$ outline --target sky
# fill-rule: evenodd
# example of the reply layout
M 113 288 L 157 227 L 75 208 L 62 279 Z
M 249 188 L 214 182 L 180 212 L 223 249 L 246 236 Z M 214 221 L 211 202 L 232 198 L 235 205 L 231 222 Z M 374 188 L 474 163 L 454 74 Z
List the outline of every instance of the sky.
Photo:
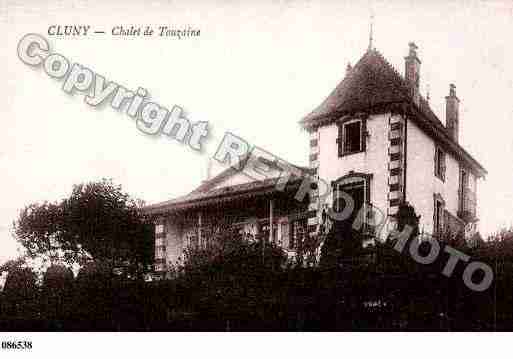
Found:
M 206 176 L 209 156 L 213 154 L 225 131 L 233 132 L 246 140 L 298 165 L 308 165 L 308 137 L 298 124 L 299 120 L 321 102 L 342 79 L 348 62 L 356 63 L 368 46 L 370 15 L 374 13 L 374 45 L 402 74 L 409 41 L 416 42 L 421 62 L 421 92 L 425 97 L 429 87 L 432 108 L 445 121 L 444 100 L 451 82 L 456 84 L 460 105 L 460 143 L 487 168 L 489 175 L 478 185 L 480 231 L 485 235 L 513 222 L 513 139 L 512 135 L 513 55 L 510 36 L 513 32 L 513 2 L 372 1 L 363 2 L 345 1 L 153 1 L 141 3 L 133 1 L 16 1 L 0 0 L 0 31 L 4 45 L 0 60 L 3 83 L 1 112 L 4 126 L 0 133 L 0 263 L 17 255 L 17 245 L 11 234 L 12 223 L 24 206 L 35 202 L 59 200 L 70 194 L 73 184 L 110 177 L 133 196 L 149 203 L 170 199 L 194 189 Z M 191 121 L 209 121 L 211 136 L 202 155 L 171 139 L 145 135 L 136 128 L 134 120 L 110 107 L 93 108 L 84 103 L 83 94 L 69 95 L 62 91 L 62 82 L 51 78 L 40 68 L 31 68 L 20 61 L 16 53 L 17 43 L 27 33 L 43 34 L 49 41 L 51 49 L 130 89 L 145 88 L 153 101 L 167 107 L 181 106 Z M 182 39 L 161 37 L 141 38 L 113 37 L 110 32 L 115 25 L 182 27 L 200 28 L 200 37 Z M 107 33 L 71 38 L 47 36 L 49 25 L 88 25 Z

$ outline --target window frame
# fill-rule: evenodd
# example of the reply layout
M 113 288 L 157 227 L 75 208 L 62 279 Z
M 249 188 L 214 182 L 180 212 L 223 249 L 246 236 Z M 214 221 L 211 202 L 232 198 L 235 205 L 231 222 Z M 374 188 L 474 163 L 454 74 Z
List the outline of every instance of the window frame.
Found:
M 467 169 L 462 167 L 461 169 L 460 167 L 460 176 L 459 185 L 460 195 L 458 201 L 458 207 L 460 212 L 463 212 L 465 208 L 465 200 L 468 195 L 467 191 L 469 191 L 469 184 L 470 180 L 469 177 L 469 173 Z
M 433 199 L 433 232 L 435 235 L 440 234 L 443 232 L 444 228 L 444 213 L 446 205 L 445 201 L 441 195 L 437 193 L 438 194 L 434 194 Z M 439 209 L 440 213 L 437 213 Z
M 289 231 L 290 227 L 289 222 L 286 218 L 279 221 L 278 220 L 277 226 L 279 230 L 278 237 L 278 245 L 283 248 L 288 248 L 289 244 Z
M 165 245 L 159 245 L 155 247 L 155 258 L 166 258 L 166 251 L 167 249 Z
M 307 234 L 308 222 L 306 218 L 297 218 L 299 219 L 289 220 L 288 225 L 289 223 L 289 236 L 288 251 L 297 251 L 298 247 L 302 246 L 304 240 L 304 236 Z
M 266 219 L 265 220 L 261 220 L 260 225 L 260 233 L 263 239 L 268 243 L 270 243 L 271 226 L 269 221 L 270 220 Z M 273 222 L 272 229 L 272 235 L 273 243 L 276 244 L 278 240 L 278 229 L 277 222 Z
M 338 157 L 341 157 L 363 152 L 367 151 L 366 150 L 366 141 L 367 135 L 366 122 L 366 118 L 353 118 L 342 121 L 337 124 L 338 130 L 338 135 L 336 140 L 338 149 Z M 360 145 L 358 150 L 347 151 L 346 148 L 346 127 L 359 122 L 360 126 Z
M 157 223 L 155 226 L 155 234 L 161 234 L 165 232 L 165 227 L 164 223 Z
M 371 191 L 373 174 L 350 171 L 347 174 L 331 182 L 331 185 L 333 197 L 331 202 L 332 210 L 340 213 L 340 198 L 337 199 L 339 191 L 344 191 L 350 189 L 350 187 L 363 187 L 363 201 L 362 208 L 355 208 L 352 210 L 356 211 L 354 220 L 358 220 L 356 216 L 363 214 L 367 214 L 366 218 L 359 218 L 363 221 L 362 226 L 362 233 L 369 233 L 375 226 L 370 223 L 372 211 L 367 210 L 372 207 Z
M 187 233 L 186 233 L 185 237 L 186 247 L 192 249 L 199 249 L 200 247 L 198 232 L 194 230 Z
M 436 177 L 442 181 L 445 182 L 446 174 L 446 169 L 447 155 L 445 151 L 439 146 L 435 146 L 434 163 L 434 173 L 435 177 Z M 441 154 L 441 159 L 439 155 L 439 154 Z

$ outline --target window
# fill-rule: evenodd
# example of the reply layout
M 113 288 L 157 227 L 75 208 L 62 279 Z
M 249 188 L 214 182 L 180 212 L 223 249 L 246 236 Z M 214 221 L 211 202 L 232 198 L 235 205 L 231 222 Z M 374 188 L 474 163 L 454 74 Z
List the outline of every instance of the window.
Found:
M 298 249 L 300 247 L 304 237 L 306 233 L 307 221 L 306 219 L 302 219 L 291 222 L 290 226 L 289 241 L 289 249 L 294 250 Z
M 351 123 L 344 125 L 344 152 L 347 153 L 357 152 L 361 150 L 361 121 Z
M 339 135 L 337 139 L 339 157 L 345 155 L 351 154 L 363 151 L 365 151 L 365 141 L 364 137 L 365 131 L 365 120 L 352 120 L 350 121 L 339 125 Z
M 156 258 L 155 261 L 155 271 L 160 272 L 161 272 L 165 271 L 166 267 L 166 262 L 165 258 Z
M 156 246 L 160 246 L 164 245 L 165 239 L 164 237 L 157 237 L 155 240 L 155 244 Z
M 256 240 L 256 236 L 258 231 L 258 227 L 257 223 L 251 220 L 251 221 L 244 222 L 235 224 L 233 224 L 234 227 L 236 232 L 240 234 L 243 239 L 244 237 L 244 239 L 252 242 Z
M 476 213 L 476 205 L 475 182 L 468 169 L 461 167 L 460 171 L 459 197 L 458 210 L 458 216 L 465 221 L 467 221 L 470 219 L 475 219 Z
M 445 153 L 438 147 L 436 147 L 435 152 L 435 176 L 442 180 L 443 181 L 445 181 L 445 172 L 446 168 L 445 159 Z
M 465 201 L 467 196 L 468 188 L 468 174 L 463 168 L 460 173 L 460 202 L 459 207 L 462 212 L 465 210 Z
M 261 232 L 262 238 L 266 241 L 270 241 L 270 227 L 269 222 L 270 221 L 266 220 L 262 222 L 261 228 Z M 273 223 L 272 241 L 275 242 L 277 241 L 278 235 L 277 237 L 278 232 L 277 225 L 276 223 Z
M 437 233 L 441 233 L 443 228 L 443 220 L 445 203 L 444 202 L 440 195 L 435 195 L 434 198 L 434 227 L 433 229 L 435 234 Z
M 160 246 L 156 246 L 156 255 L 155 253 L 156 258 L 165 258 L 166 254 L 166 247 L 163 245 L 158 245 Z
M 155 233 L 158 234 L 164 233 L 164 225 L 162 224 L 157 224 L 155 227 Z
M 187 247 L 194 249 L 198 249 L 199 244 L 197 232 L 191 232 L 186 235 L 186 239 L 185 241 L 187 245 Z
M 288 248 L 289 240 L 289 226 L 288 222 L 284 221 L 283 220 L 280 224 L 280 232 L 279 245 L 285 248 Z
M 469 188 L 469 181 L 468 172 L 466 170 L 462 170 L 462 188 Z

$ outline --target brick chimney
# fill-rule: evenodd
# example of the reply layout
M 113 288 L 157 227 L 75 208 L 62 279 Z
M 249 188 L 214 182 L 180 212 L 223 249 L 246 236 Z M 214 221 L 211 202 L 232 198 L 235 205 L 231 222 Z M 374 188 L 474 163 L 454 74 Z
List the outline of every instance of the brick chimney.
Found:
M 417 50 L 418 48 L 414 42 L 409 42 L 409 53 L 407 57 L 405 57 L 405 77 L 412 90 L 412 96 L 414 100 L 418 105 L 419 100 L 420 72 L 420 66 L 421 62 L 417 55 Z
M 445 97 L 446 101 L 446 127 L 449 134 L 452 139 L 456 142 L 458 142 L 459 132 L 459 100 L 456 94 L 456 87 L 454 84 L 450 84 L 449 95 Z

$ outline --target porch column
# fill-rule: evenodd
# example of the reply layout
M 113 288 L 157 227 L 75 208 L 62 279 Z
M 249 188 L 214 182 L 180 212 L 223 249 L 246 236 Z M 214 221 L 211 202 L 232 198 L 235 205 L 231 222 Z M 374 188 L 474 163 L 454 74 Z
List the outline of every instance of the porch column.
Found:
M 203 246 L 202 243 L 202 213 L 200 210 L 198 213 L 198 244 L 201 248 Z

